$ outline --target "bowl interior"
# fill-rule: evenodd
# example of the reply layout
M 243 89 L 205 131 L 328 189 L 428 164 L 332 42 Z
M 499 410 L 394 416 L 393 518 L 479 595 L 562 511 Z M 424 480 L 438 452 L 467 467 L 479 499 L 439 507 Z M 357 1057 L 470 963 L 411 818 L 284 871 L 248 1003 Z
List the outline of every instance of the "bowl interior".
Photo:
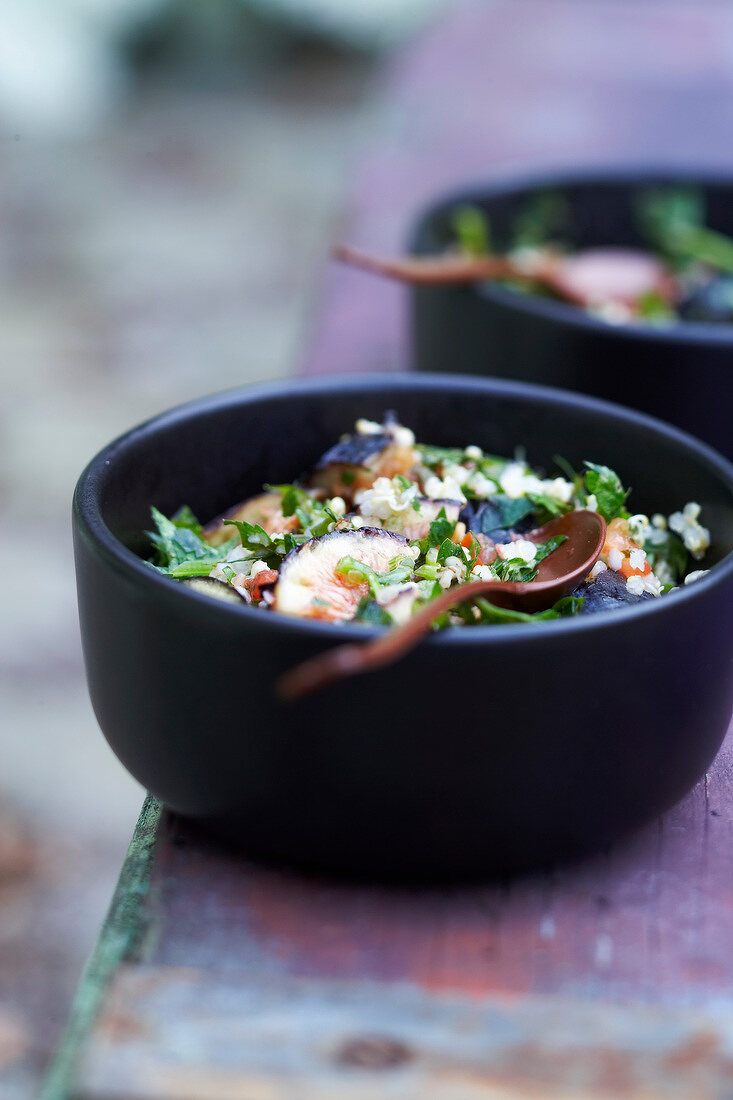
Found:
M 510 246 L 515 220 L 537 196 L 551 192 L 563 197 L 567 204 L 567 219 L 563 222 L 562 239 L 577 248 L 601 246 L 645 246 L 646 242 L 640 233 L 635 207 L 636 197 L 646 189 L 692 186 L 703 195 L 708 227 L 733 236 L 733 185 L 729 180 L 692 178 L 683 173 L 658 173 L 629 178 L 613 176 L 592 176 L 581 178 L 552 177 L 509 186 L 493 185 L 469 188 L 437 203 L 421 221 L 415 251 L 428 252 L 444 249 L 455 242 L 452 218 L 457 205 L 469 203 L 482 209 L 489 217 L 494 245 L 499 250 Z
M 418 440 L 443 445 L 479 444 L 486 452 L 512 456 L 518 446 L 525 449 L 528 462 L 553 472 L 553 456 L 561 455 L 577 469 L 587 459 L 612 466 L 632 492 L 628 505 L 632 511 L 669 513 L 693 499 L 703 506 L 703 520 L 713 536 L 708 560 L 717 562 L 733 549 L 733 466 L 688 436 L 639 414 L 581 396 L 516 383 L 427 376 L 419 379 L 386 377 L 232 392 L 197 402 L 161 416 L 122 437 L 94 459 L 80 481 L 76 502 L 87 522 L 112 548 L 120 543 L 137 554 L 148 554 L 142 532 L 149 529 L 151 504 L 168 515 L 186 503 L 205 522 L 269 484 L 293 481 L 362 416 L 378 420 L 390 409 L 415 432 Z

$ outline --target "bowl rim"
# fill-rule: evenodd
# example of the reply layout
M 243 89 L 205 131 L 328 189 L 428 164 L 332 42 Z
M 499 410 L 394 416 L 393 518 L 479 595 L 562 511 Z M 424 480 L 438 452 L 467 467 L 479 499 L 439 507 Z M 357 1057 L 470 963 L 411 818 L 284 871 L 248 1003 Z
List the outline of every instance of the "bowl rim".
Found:
M 150 417 L 112 440 L 90 460 L 77 481 L 73 498 L 74 527 L 114 571 L 167 602 L 181 599 L 180 582 L 157 572 L 110 531 L 102 516 L 100 497 L 108 468 L 119 453 L 136 444 L 139 439 L 213 411 L 236 405 L 254 405 L 263 401 L 291 401 L 299 396 L 359 393 L 370 390 L 478 393 L 507 396 L 593 412 L 629 423 L 691 450 L 733 494 L 733 464 L 711 447 L 675 427 L 631 409 L 574 392 L 508 380 L 455 375 L 436 374 L 417 376 L 406 371 L 295 379 L 237 387 L 193 399 Z M 577 631 L 592 632 L 643 616 L 668 614 L 678 606 L 733 581 L 733 549 L 705 577 L 668 595 L 601 614 L 556 619 L 547 622 L 473 626 L 469 629 L 450 628 L 427 636 L 420 644 L 443 647 L 515 643 Z M 332 623 L 261 611 L 243 604 L 241 609 L 189 590 L 184 594 L 203 615 L 236 616 L 266 632 L 295 634 L 335 642 L 380 636 L 387 628 L 377 625 L 354 623 Z
M 730 187 L 733 197 L 733 175 L 722 168 L 704 167 L 694 169 L 668 164 L 662 166 L 646 165 L 597 165 L 563 170 L 559 168 L 462 184 L 438 195 L 420 209 L 409 230 L 406 247 L 410 254 L 424 254 L 416 251 L 419 239 L 434 218 L 456 205 L 544 190 L 578 186 L 623 187 L 679 184 L 724 187 Z M 682 344 L 698 347 L 713 345 L 733 348 L 733 325 L 685 320 L 674 321 L 666 326 L 640 322 L 615 324 L 604 321 L 571 304 L 530 294 L 522 294 L 489 282 L 463 286 L 416 287 L 411 289 L 469 294 L 520 314 L 535 315 L 557 324 L 604 335 L 616 340 L 639 340 L 662 347 Z

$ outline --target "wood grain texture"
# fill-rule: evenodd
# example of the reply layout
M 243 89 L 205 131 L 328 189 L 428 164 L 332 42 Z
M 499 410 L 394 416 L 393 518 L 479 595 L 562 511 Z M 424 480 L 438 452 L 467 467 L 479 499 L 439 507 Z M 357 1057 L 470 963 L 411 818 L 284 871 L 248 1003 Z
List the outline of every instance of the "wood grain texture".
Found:
M 122 969 L 115 979 L 83 1068 L 83 1097 L 123 1097 L 130 1100 L 343 1100 L 383 1097 L 420 1100 L 517 1100 L 530 1097 L 563 1100 L 615 1100 L 620 1097 L 711 1100 L 722 1096 L 726 1081 L 733 1075 L 733 1053 L 725 1046 L 733 1028 L 733 1011 L 675 1011 L 637 1006 L 630 1008 L 538 997 L 473 999 L 449 994 L 427 997 L 412 986 L 396 983 L 301 980 L 243 986 L 234 977 L 190 969 L 136 967 Z
M 254 864 L 201 835 L 194 826 L 170 814 L 162 819 L 150 890 L 152 940 L 143 947 L 142 957 L 153 966 L 192 967 L 215 973 L 240 973 L 253 980 L 304 978 L 409 983 L 428 993 L 533 994 L 691 1006 L 733 1001 L 733 739 L 730 735 L 709 773 L 681 803 L 653 825 L 594 860 L 515 880 L 460 888 L 398 888 L 340 883 Z

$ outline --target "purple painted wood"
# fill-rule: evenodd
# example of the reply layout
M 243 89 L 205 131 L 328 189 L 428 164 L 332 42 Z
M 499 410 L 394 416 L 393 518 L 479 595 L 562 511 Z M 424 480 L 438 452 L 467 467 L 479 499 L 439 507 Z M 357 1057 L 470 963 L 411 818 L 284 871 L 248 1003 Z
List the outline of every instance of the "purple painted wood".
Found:
M 375 1095 L 442 1100 L 513 1098 L 721 1098 L 733 1078 L 733 805 L 733 740 L 730 736 L 710 772 L 680 805 L 631 840 L 593 861 L 508 883 L 449 889 L 384 888 L 342 884 L 257 865 L 201 836 L 193 826 L 164 813 L 155 831 L 151 872 L 137 882 L 139 902 L 123 893 L 102 942 L 113 949 L 123 927 L 130 945 L 108 983 L 90 1038 L 81 1050 L 74 1077 L 75 1100 L 200 1100 L 365 1099 Z M 131 928 L 123 907 L 131 904 L 136 915 Z
M 710 771 L 687 798 L 656 823 L 593 861 L 508 883 L 457 889 L 402 889 L 347 885 L 254 865 L 202 837 L 181 819 L 166 818 L 152 878 L 156 912 L 155 943 L 145 954 L 146 961 L 167 967 L 194 966 L 209 971 L 243 972 L 260 981 L 269 976 L 410 982 L 429 992 L 530 993 L 701 1006 L 714 998 L 731 999 L 733 966 L 733 740 L 730 736 Z

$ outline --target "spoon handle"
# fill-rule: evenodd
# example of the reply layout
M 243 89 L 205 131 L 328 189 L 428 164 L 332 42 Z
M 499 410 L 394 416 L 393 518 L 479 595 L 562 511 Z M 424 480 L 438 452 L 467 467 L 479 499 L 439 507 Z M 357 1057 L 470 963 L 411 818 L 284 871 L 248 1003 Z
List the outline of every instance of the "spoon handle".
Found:
M 461 284 L 496 278 L 537 278 L 519 272 L 518 267 L 504 256 L 490 255 L 483 257 L 471 257 L 446 255 L 436 257 L 424 256 L 411 256 L 392 258 L 381 257 L 347 246 L 337 246 L 333 252 L 334 258 L 348 264 L 395 280 L 417 285 Z
M 503 582 L 476 580 L 454 587 L 429 602 L 405 623 L 366 643 L 339 645 L 305 661 L 282 675 L 276 683 L 276 693 L 282 700 L 290 702 L 306 697 L 345 677 L 381 667 L 398 659 L 415 646 L 422 636 L 426 634 L 437 617 L 454 607 L 480 595 L 496 595 L 506 590 Z

